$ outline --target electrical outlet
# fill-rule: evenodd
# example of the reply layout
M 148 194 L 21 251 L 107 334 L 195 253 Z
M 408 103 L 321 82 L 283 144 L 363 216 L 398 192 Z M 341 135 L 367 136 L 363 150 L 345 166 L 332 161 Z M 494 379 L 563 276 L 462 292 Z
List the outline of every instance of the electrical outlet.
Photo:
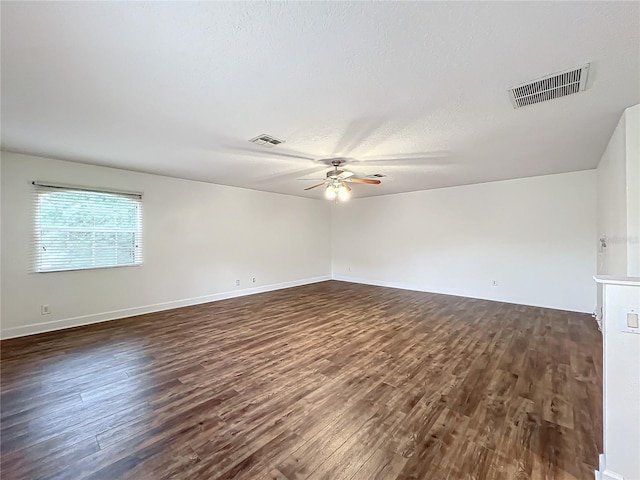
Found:
M 41 305 L 41 315 L 46 315 L 50 314 L 50 312 L 49 305 Z
M 620 307 L 620 315 L 621 322 L 620 329 L 622 332 L 629 333 L 640 334 L 640 309 L 634 306 L 627 307 Z
M 236 281 L 236 286 L 240 286 L 240 281 L 238 278 Z

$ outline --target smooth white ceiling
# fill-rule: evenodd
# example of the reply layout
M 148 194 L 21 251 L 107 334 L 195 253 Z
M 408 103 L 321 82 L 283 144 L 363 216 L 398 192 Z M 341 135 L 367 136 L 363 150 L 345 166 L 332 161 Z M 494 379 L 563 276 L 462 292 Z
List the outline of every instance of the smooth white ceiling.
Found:
M 303 192 L 311 184 L 295 178 L 321 176 L 328 169 L 313 161 L 338 156 L 356 160 L 348 167 L 358 175 L 387 174 L 380 186 L 354 185 L 354 196 L 365 196 L 595 168 L 623 109 L 640 101 L 640 11 L 638 2 L 487 2 L 272 3 L 2 2 L 2 147 L 6 150 L 276 192 L 321 198 L 321 189 Z M 588 90 L 572 96 L 514 111 L 507 95 L 508 87 L 591 61 Z M 264 132 L 287 141 L 274 149 L 252 146 L 246 140 Z M 373 162 L 397 157 L 411 160 Z

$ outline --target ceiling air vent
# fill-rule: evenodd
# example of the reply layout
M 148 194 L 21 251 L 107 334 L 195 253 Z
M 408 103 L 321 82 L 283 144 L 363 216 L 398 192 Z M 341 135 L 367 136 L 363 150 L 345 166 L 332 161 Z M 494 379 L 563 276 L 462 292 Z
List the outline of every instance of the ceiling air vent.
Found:
M 262 134 L 249 140 L 250 142 L 267 147 L 271 148 L 285 142 L 272 136 L 266 134 Z
M 589 65 L 588 63 L 578 68 L 556 73 L 528 83 L 513 87 L 508 90 L 514 108 L 518 108 L 558 98 L 585 90 Z
M 386 175 L 378 173 L 374 174 L 368 176 L 370 177 L 382 178 L 386 177 Z

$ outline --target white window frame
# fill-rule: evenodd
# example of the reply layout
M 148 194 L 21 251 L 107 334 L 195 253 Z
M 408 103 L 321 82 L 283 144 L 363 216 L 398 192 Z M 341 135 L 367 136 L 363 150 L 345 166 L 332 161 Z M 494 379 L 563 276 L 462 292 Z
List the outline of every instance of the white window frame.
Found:
M 98 188 L 59 184 L 47 182 L 33 181 L 34 190 L 34 208 L 33 249 L 34 254 L 33 263 L 33 273 L 46 273 L 72 271 L 132 267 L 140 266 L 143 262 L 142 253 L 142 235 L 143 231 L 142 216 L 142 193 L 110 190 Z M 129 198 L 136 201 L 137 207 L 137 228 L 118 228 L 53 226 L 42 227 L 40 224 L 41 220 L 41 209 L 42 195 L 55 191 L 83 192 L 97 193 Z M 102 265 L 72 266 L 52 268 L 43 268 L 43 252 L 42 233 L 46 231 L 65 231 L 69 233 L 79 232 L 92 234 L 92 262 L 95 262 L 95 234 L 100 233 L 124 233 L 133 234 L 133 262 L 110 265 Z M 117 241 L 113 247 L 118 248 Z

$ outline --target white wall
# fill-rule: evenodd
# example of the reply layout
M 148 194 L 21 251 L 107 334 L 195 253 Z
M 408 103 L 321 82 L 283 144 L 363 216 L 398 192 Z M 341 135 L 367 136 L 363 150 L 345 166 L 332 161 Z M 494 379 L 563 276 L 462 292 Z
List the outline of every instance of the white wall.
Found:
M 640 104 L 625 110 L 613 134 L 597 168 L 598 178 L 598 237 L 607 237 L 607 247 L 598 252 L 598 275 L 636 276 L 640 275 Z
M 640 335 L 622 332 L 621 328 L 626 322 L 625 311 L 631 308 L 640 309 L 640 197 L 640 104 L 625 110 L 613 134 L 597 168 L 598 184 L 598 237 L 607 237 L 607 247 L 598 251 L 598 274 L 623 278 L 622 284 L 607 277 L 598 279 L 598 304 L 597 311 L 601 316 L 603 333 L 604 421 L 604 452 L 597 478 L 608 479 L 618 478 L 640 479 L 640 369 Z
M 627 204 L 626 212 L 627 214 L 627 276 L 640 276 L 640 104 L 625 110 L 624 114 L 626 131 L 626 174 L 627 180 L 626 184 Z
M 626 138 L 625 118 L 623 114 L 599 163 L 597 170 L 598 188 L 598 208 L 597 212 L 598 238 L 606 237 L 606 248 L 599 248 L 597 272 L 600 275 L 626 275 L 627 267 L 627 226 L 626 203 Z
M 592 313 L 595 303 L 595 287 L 591 278 L 595 272 L 596 204 L 596 173 L 587 171 L 359 199 L 334 207 L 332 219 L 333 276 L 339 279 L 532 305 Z
M 2 315 L 2 275 L 0 274 L 0 339 L 1 337 Z M 0 189 L 2 184 L 2 156 L 0 153 Z M 0 212 L 2 211 L 2 200 L 1 189 L 0 192 Z M 0 268 L 0 272 L 2 271 L 2 255 L 0 253 Z M 0 232 L 2 231 L 2 216 L 0 213 Z M 0 234 L 0 252 L 2 252 L 2 237 Z
M 595 267 L 595 171 L 581 172 L 361 199 L 334 206 L 325 201 L 281 195 L 2 152 L 2 266 L 2 337 L 10 337 L 185 305 L 328 278 L 333 268 L 334 278 L 578 311 L 593 311 L 594 289 L 591 280 Z M 39 274 L 29 273 L 31 223 L 31 180 L 48 181 L 144 192 L 145 263 L 142 267 Z M 40 315 L 41 304 L 49 304 L 51 315 Z M 235 287 L 235 279 L 241 279 L 241 287 Z
M 2 337 L 16 336 L 144 312 L 208 301 L 240 293 L 286 286 L 330 278 L 330 209 L 326 202 L 191 181 L 2 152 L 2 232 L 1 236 L 2 260 Z M 35 180 L 143 192 L 144 238 L 144 266 L 55 273 L 29 273 L 30 241 L 32 231 L 31 184 Z M 45 316 L 40 315 L 40 304 L 49 304 L 51 313 Z M 241 279 L 241 287 L 235 287 L 235 279 Z M 255 275 L 257 283 L 250 283 Z

